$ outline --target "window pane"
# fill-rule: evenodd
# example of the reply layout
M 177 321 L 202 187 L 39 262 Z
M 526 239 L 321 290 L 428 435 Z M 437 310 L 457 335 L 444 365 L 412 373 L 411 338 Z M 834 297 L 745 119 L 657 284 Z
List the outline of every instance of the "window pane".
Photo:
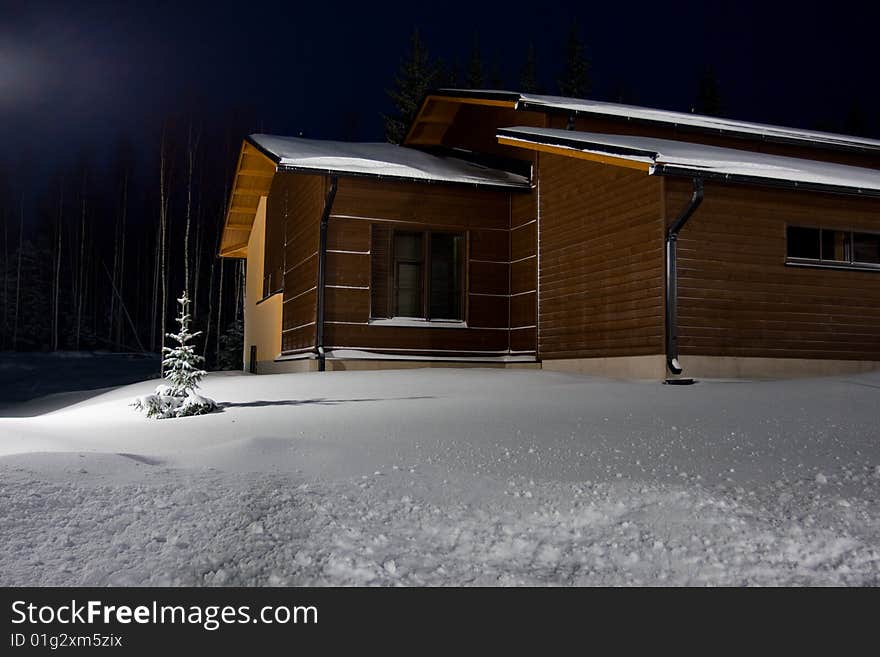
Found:
M 422 269 L 420 264 L 400 262 L 397 267 L 397 281 L 396 298 L 397 306 L 396 315 L 407 317 L 423 317 L 421 297 Z
M 434 233 L 431 237 L 431 282 L 430 317 L 434 319 L 462 319 L 461 287 L 463 238 L 459 235 L 440 233 Z
M 848 262 L 850 260 L 849 253 L 849 232 L 822 229 L 822 251 L 821 256 L 823 260 L 828 260 Z
M 808 228 L 789 226 L 787 228 L 787 257 L 818 259 L 820 258 L 820 231 L 816 228 Z
M 420 295 L 418 290 L 399 290 L 397 298 L 398 300 L 398 309 L 397 316 L 402 317 L 422 317 Z
M 853 260 L 857 262 L 873 264 L 880 264 L 880 235 L 876 234 L 862 233 L 853 233 L 853 249 L 854 255 Z
M 422 261 L 422 233 L 395 233 L 395 259 L 400 260 Z
M 416 290 L 420 288 L 421 282 L 421 265 L 413 263 L 399 263 L 398 268 L 398 288 L 403 289 Z
M 405 317 L 424 317 L 424 312 L 422 292 L 423 286 L 423 233 L 395 232 L 394 239 L 395 276 L 394 303 L 394 315 Z

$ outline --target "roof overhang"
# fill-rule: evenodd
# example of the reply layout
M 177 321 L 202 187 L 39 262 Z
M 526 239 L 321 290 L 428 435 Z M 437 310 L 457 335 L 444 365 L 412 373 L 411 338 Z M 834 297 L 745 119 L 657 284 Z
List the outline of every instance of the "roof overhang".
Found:
M 511 109 L 516 109 L 520 97 L 518 93 L 502 91 L 476 91 L 452 89 L 441 89 L 426 96 L 403 142 L 406 146 L 436 146 L 442 143 L 447 130 L 452 124 L 460 108 L 464 105 L 473 105 Z
M 456 112 L 464 104 L 479 104 L 509 107 L 517 110 L 618 120 L 635 124 L 667 127 L 677 130 L 752 140 L 847 152 L 854 152 L 875 155 L 880 153 L 880 140 L 842 134 L 796 128 L 668 110 L 594 100 L 495 90 L 441 89 L 429 92 L 422 104 L 404 143 L 415 145 L 435 145 L 440 143 Z
M 502 169 L 491 167 L 447 154 L 436 154 L 418 149 L 382 142 L 345 142 L 259 134 L 248 136 L 247 142 L 269 160 L 277 171 L 337 175 L 349 177 L 365 177 L 431 184 L 460 184 L 487 188 L 530 189 L 530 181 L 528 177 Z
M 275 173 L 282 172 L 359 177 L 429 184 L 465 185 L 475 187 L 511 191 L 527 191 L 532 187 L 529 176 L 487 166 L 452 156 L 437 155 L 417 149 L 386 143 L 357 143 L 255 134 L 247 137 L 242 144 L 225 219 L 219 256 L 237 258 L 247 257 L 247 246 L 261 197 L 268 196 Z
M 846 152 L 873 154 L 880 152 L 880 140 L 835 133 L 731 119 L 698 114 L 601 101 L 529 94 L 521 94 L 516 109 L 604 119 L 615 119 L 635 124 L 664 127 L 680 131 L 717 135 L 734 138 Z
M 512 127 L 499 129 L 496 136 L 502 144 L 615 166 L 641 170 L 650 175 L 674 176 L 864 197 L 880 197 L 880 172 L 870 169 L 806 159 L 755 153 L 751 151 L 627 135 L 612 135 L 544 128 Z
M 246 257 L 248 243 L 261 197 L 268 195 L 276 170 L 276 163 L 249 141 L 245 139 L 242 143 L 225 218 L 219 254 L 221 257 L 236 258 Z
M 546 143 L 521 135 L 514 136 L 505 134 L 505 128 L 498 132 L 497 138 L 500 144 L 579 159 L 615 166 L 640 170 L 648 173 L 654 162 L 650 156 L 639 154 L 622 155 L 611 150 L 604 152 L 596 150 L 588 150 L 576 145 L 560 140 L 555 143 Z

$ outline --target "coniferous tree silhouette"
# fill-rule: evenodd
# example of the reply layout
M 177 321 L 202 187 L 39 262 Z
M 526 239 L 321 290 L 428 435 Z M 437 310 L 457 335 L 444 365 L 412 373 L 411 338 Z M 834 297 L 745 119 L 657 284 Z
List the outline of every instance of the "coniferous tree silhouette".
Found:
M 485 69 L 480 50 L 478 36 L 475 34 L 466 72 L 465 82 L 465 87 L 471 89 L 478 89 L 485 87 Z
M 585 53 L 585 46 L 581 38 L 577 22 L 573 21 L 564 48 L 564 62 L 562 74 L 558 81 L 559 92 L 562 96 L 579 98 L 586 96 L 591 91 L 590 68 L 590 63 Z
M 402 61 L 392 89 L 386 90 L 396 110 L 392 115 L 382 115 L 385 126 L 385 137 L 388 142 L 401 143 L 408 127 L 414 118 L 426 93 L 437 84 L 440 77 L 440 68 L 437 63 L 432 61 L 423 43 L 418 29 L 415 29 L 410 40 L 410 49 L 406 58 Z
M 530 43 L 527 48 L 525 61 L 521 73 L 519 83 L 519 90 L 524 93 L 540 93 L 541 91 L 538 79 L 535 49 L 534 44 Z
M 714 68 L 707 66 L 702 72 L 699 80 L 696 101 L 693 110 L 697 113 L 712 116 L 721 116 L 723 112 L 723 108 L 720 91 L 720 84 Z

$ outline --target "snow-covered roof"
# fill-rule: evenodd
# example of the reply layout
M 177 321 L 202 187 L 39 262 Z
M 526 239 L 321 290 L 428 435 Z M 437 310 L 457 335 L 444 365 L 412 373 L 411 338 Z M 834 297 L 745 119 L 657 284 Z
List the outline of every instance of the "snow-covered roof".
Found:
M 880 140 L 819 131 L 809 130 L 688 113 L 593 100 L 495 90 L 442 89 L 437 92 L 451 95 L 514 101 L 517 109 L 528 110 L 557 110 L 589 115 L 618 117 L 633 121 L 682 127 L 700 131 L 759 139 L 766 141 L 812 145 L 835 149 L 880 152 Z
M 528 144 L 538 144 L 587 153 L 592 153 L 645 164 L 651 175 L 683 175 L 762 184 L 782 184 L 805 189 L 872 196 L 880 196 L 880 171 L 864 168 L 792 157 L 772 155 L 743 150 L 670 140 L 626 135 L 614 135 L 534 127 L 500 128 L 498 137 Z
M 275 162 L 279 170 L 315 171 L 397 178 L 430 182 L 462 183 L 486 186 L 528 188 L 531 183 L 527 177 L 483 166 L 456 158 L 436 156 L 422 151 L 387 143 L 355 143 L 308 139 L 260 134 L 254 134 L 247 139 L 261 151 Z

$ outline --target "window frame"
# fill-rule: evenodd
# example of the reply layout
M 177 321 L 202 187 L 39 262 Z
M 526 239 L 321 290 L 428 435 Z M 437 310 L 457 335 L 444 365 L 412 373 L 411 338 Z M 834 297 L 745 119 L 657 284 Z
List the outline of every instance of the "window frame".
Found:
M 426 228 L 419 230 L 400 226 L 391 229 L 389 256 L 389 317 L 370 317 L 370 324 L 405 326 L 426 326 L 467 327 L 467 277 L 469 232 L 464 230 Z M 438 234 L 455 236 L 461 238 L 461 256 L 458 264 L 460 284 L 458 298 L 460 319 L 455 319 L 431 316 L 432 236 Z M 416 234 L 421 235 L 421 282 L 421 316 L 414 316 L 397 315 L 398 267 L 400 263 L 415 263 L 415 260 L 407 259 L 399 260 L 397 253 L 397 238 L 398 234 Z
M 859 262 L 855 260 L 854 235 L 856 233 L 880 236 L 880 231 L 876 231 L 857 229 L 845 229 L 816 225 L 793 224 L 785 223 L 785 243 L 784 262 L 786 266 L 805 267 L 862 271 L 880 271 L 880 263 Z M 819 231 L 819 259 L 789 256 L 789 228 L 813 229 Z M 848 255 L 848 260 L 840 260 L 824 258 L 822 252 L 823 242 L 822 235 L 823 231 L 841 232 L 847 235 L 847 242 L 845 246 L 845 251 Z

